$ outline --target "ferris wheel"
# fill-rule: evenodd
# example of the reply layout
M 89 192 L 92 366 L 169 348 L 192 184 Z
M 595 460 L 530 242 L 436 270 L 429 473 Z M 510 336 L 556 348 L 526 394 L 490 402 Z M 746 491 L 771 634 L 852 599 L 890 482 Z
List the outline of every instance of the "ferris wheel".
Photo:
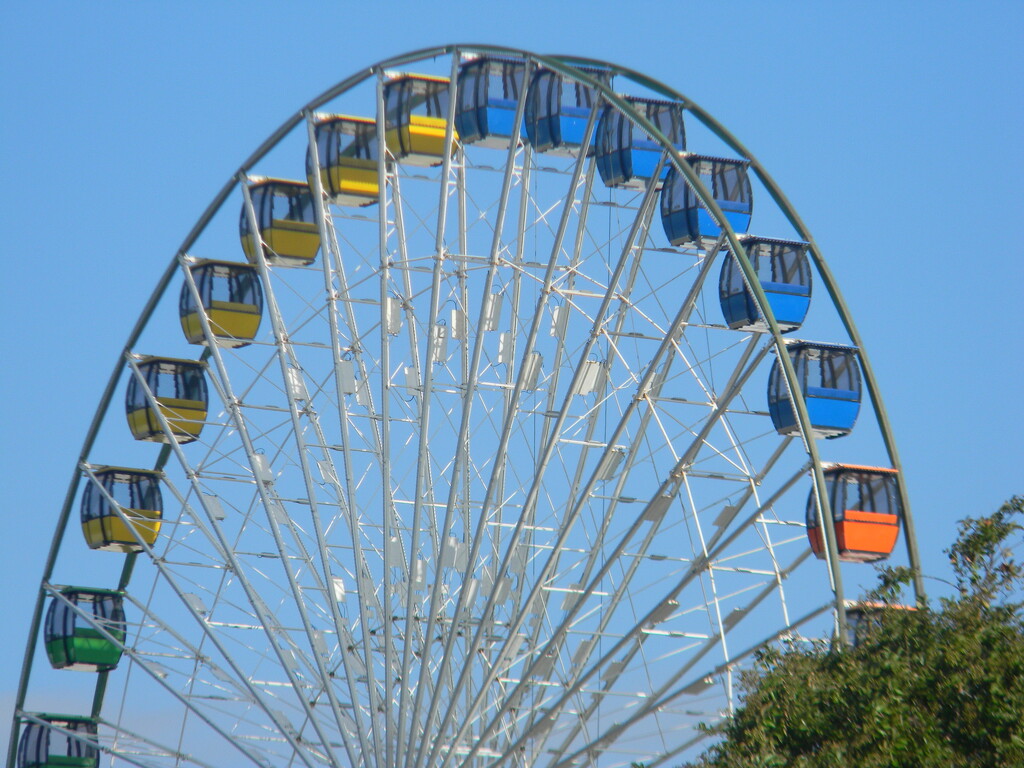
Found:
M 918 568 L 912 523 L 894 440 L 863 345 L 819 248 L 768 173 L 721 124 L 671 87 L 612 64 L 493 47 L 451 46 L 407 54 L 366 68 L 305 105 L 248 158 L 199 219 L 153 291 L 104 392 L 61 513 L 31 624 L 7 766 L 314 766 L 393 768 L 676 765 L 736 705 L 738 673 L 758 648 L 782 638 L 844 637 L 849 623 L 842 576 L 891 554 L 902 537 L 910 567 Z M 62 713 L 43 694 L 57 689 Z

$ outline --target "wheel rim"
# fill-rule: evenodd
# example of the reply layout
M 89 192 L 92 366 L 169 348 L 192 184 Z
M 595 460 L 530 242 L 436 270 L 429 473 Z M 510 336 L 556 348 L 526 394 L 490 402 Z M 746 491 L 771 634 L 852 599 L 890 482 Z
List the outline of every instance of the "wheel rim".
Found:
M 318 207 L 319 257 L 309 269 L 257 264 L 266 297 L 264 336 L 245 349 L 210 347 L 203 353 L 215 397 L 199 444 L 164 446 L 156 462 L 177 505 L 139 568 L 130 554 L 119 580 L 134 611 L 126 670 L 100 674 L 93 709 L 106 726 L 103 748 L 141 766 L 179 761 L 198 737 L 233 745 L 239 764 L 463 765 L 664 762 L 702 738 L 694 726 L 728 712 L 734 699 L 733 668 L 764 642 L 795 631 L 835 606 L 843 624 L 840 570 L 809 562 L 802 522 L 808 469 L 824 488 L 815 441 L 778 437 L 763 411 L 764 373 L 782 337 L 735 233 L 727 227 L 720 243 L 736 254 L 767 320 L 767 333 L 729 332 L 710 296 L 724 251 L 666 247 L 657 218 L 657 190 L 606 190 L 587 157 L 552 159 L 520 145 L 505 152 L 468 147 L 435 168 L 377 164 L 382 203 L 368 209 Z M 240 253 L 229 224 L 240 204 L 253 230 L 259 225 L 244 181 L 314 132 L 299 116 L 282 126 L 249 160 L 204 213 L 180 250 L 181 262 Z M 461 52 L 502 53 L 588 81 L 572 61 L 501 49 L 454 47 L 399 56 L 350 78 L 304 107 L 353 114 L 383 112 L 383 70 L 412 63 L 455 79 Z M 122 423 L 110 400 L 139 367 L 133 357 L 117 366 L 82 453 L 86 481 Z M 174 273 L 188 274 L 175 259 L 132 333 L 127 349 L 149 352 Z M 181 711 L 174 727 L 147 732 L 132 711 L 150 695 L 168 697 Z M 626 70 L 597 62 L 633 87 L 676 99 L 721 137 L 718 124 L 678 94 Z M 863 348 L 861 352 L 886 460 L 900 466 Z M 52 571 L 78 490 L 75 472 L 39 599 L 54 593 Z M 812 253 L 842 324 L 859 344 L 849 315 L 813 242 Z M 607 103 L 662 140 L 611 88 L 598 88 Z M 811 239 L 766 173 L 762 180 L 802 239 Z M 31 638 L 17 708 L 24 711 L 33 644 Z M 663 160 L 698 183 L 676 153 Z M 908 506 L 903 500 L 909 556 L 915 562 Z M 135 446 L 141 467 L 155 449 Z M 798 594 L 782 586 L 795 573 Z

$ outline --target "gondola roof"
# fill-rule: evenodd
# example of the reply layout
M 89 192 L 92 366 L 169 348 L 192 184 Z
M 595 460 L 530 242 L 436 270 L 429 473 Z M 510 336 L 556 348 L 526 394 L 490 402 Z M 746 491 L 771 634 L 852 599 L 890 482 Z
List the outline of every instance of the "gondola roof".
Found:
M 211 259 L 196 257 L 189 257 L 191 260 L 186 264 L 190 268 L 209 266 L 222 266 L 232 268 L 256 269 L 255 265 L 246 262 L 242 262 L 218 259 Z
M 128 474 L 152 476 L 162 478 L 165 474 L 160 470 L 149 470 L 145 469 L 103 465 L 89 466 L 89 469 L 95 474 L 111 472 L 119 472 Z
M 677 100 L 670 100 L 620 93 L 614 95 L 630 104 L 649 104 L 665 106 L 673 106 L 684 107 L 684 102 Z M 682 154 L 686 154 L 684 151 Z
M 601 76 L 614 74 L 611 69 L 607 68 L 583 64 L 579 65 L 572 63 L 567 64 L 579 72 L 587 75 L 596 76 Z M 544 72 L 549 72 L 562 75 L 562 72 L 540 64 L 537 71 Z M 571 74 L 565 74 L 565 76 L 572 78 Z
M 248 179 L 250 186 L 254 187 L 270 184 L 275 184 L 285 186 L 304 187 L 308 187 L 308 183 L 300 180 L 288 179 L 274 177 L 254 176 L 250 176 Z
M 796 339 L 783 339 L 784 345 L 788 348 L 796 351 L 806 348 L 846 351 L 859 351 L 858 347 L 846 344 L 841 344 L 829 342 L 821 342 Z
M 208 368 L 207 361 L 192 359 L 186 359 L 167 357 L 156 355 L 138 355 L 136 361 L 140 365 L 154 362 L 165 363 L 178 363 L 186 366 Z
M 368 117 L 344 114 L 328 113 L 313 113 L 314 121 L 316 125 L 321 125 L 333 122 L 345 121 L 366 124 L 376 124 L 376 119 Z
M 65 585 L 61 586 L 53 585 L 54 591 L 64 594 L 75 592 L 88 595 L 105 596 L 124 597 L 125 593 L 124 590 L 111 589 Z
M 683 151 L 679 153 L 684 159 L 688 160 L 693 159 L 705 161 L 741 164 L 748 167 L 752 163 L 748 158 L 729 157 L 710 155 L 687 151 Z
M 462 53 L 459 67 L 481 62 L 491 62 L 513 64 L 527 64 L 527 59 L 508 55 L 498 54 L 484 54 Z
M 385 85 L 401 82 L 407 80 L 413 80 L 442 83 L 446 84 L 450 82 L 450 78 L 443 76 L 427 75 L 415 73 L 401 72 L 385 71 Z
M 862 472 L 867 471 L 876 473 L 891 474 L 899 474 L 899 470 L 893 468 L 848 464 L 829 462 L 823 462 L 821 465 L 823 472 L 848 471 L 855 471 Z
M 752 243 L 760 243 L 772 245 L 787 245 L 803 247 L 808 247 L 810 243 L 800 240 L 792 240 L 768 237 L 749 233 L 736 234 L 741 244 Z

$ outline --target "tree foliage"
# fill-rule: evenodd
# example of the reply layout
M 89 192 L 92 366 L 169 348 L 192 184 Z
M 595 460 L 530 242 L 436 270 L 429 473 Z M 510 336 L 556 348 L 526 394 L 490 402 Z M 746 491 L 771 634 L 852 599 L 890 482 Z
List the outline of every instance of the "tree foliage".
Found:
M 956 596 L 941 600 L 938 608 L 899 609 L 898 602 L 910 575 L 906 569 L 883 569 L 878 587 L 868 598 L 881 604 L 877 617 L 859 632 L 853 649 L 824 644 L 809 648 L 794 643 L 760 652 L 755 669 L 744 678 L 744 703 L 721 730 L 722 740 L 693 765 L 705 768 L 773 768 L 787 766 L 806 768 L 906 766 L 1024 766 L 1024 567 L 1016 561 L 1010 543 L 1021 538 L 1024 497 L 1018 495 L 990 516 L 961 521 L 956 542 L 947 550 L 956 582 Z

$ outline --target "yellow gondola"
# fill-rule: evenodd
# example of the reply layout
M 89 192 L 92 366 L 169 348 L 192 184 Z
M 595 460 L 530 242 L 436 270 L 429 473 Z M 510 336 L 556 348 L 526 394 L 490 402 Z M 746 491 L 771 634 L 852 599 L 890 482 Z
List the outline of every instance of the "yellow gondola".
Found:
M 443 161 L 449 104 L 450 80 L 446 78 L 417 75 L 403 75 L 387 81 L 384 86 L 387 149 L 400 162 L 413 165 L 428 166 L 438 165 Z M 458 137 L 453 128 L 453 150 Z
M 308 185 L 302 182 L 277 179 L 265 179 L 251 184 L 249 188 L 260 236 L 264 245 L 264 255 L 268 263 L 287 266 L 308 265 L 314 261 L 320 245 L 320 237 L 314 214 L 313 202 Z M 240 236 L 243 249 L 248 260 L 256 264 L 256 251 L 246 207 L 243 203 L 240 219 Z
M 262 317 L 263 297 L 258 270 L 249 264 L 201 259 L 189 267 L 217 345 L 224 347 L 239 347 L 247 345 L 256 336 Z M 180 322 L 185 336 L 189 343 L 207 345 L 207 340 L 204 334 L 198 305 L 187 281 L 182 286 L 179 303 Z
M 376 123 L 373 119 L 347 116 L 333 116 L 318 120 L 314 128 L 316 139 L 321 181 L 324 192 L 334 204 L 349 206 L 367 206 L 379 201 L 378 164 L 379 153 Z M 311 155 L 307 151 L 306 172 L 311 189 L 314 180 Z
M 161 526 L 162 512 L 162 499 L 159 487 L 160 472 L 116 467 L 102 467 L 94 470 L 96 482 L 91 482 L 86 486 L 81 503 L 81 523 L 86 542 L 91 549 L 121 552 L 137 552 L 143 549 L 140 539 L 148 546 L 153 546 Z M 111 496 L 129 522 L 125 522 L 107 499 Z
M 199 361 L 145 356 L 137 365 L 146 385 L 142 386 L 136 376 L 131 375 L 126 394 L 126 410 L 129 426 L 136 440 L 170 443 L 172 438 L 161 427 L 160 414 L 166 419 L 171 434 L 181 443 L 193 442 L 201 433 L 207 414 L 208 395 L 204 372 L 206 366 Z M 146 392 L 147 386 L 157 403 L 159 411 L 151 406 Z

